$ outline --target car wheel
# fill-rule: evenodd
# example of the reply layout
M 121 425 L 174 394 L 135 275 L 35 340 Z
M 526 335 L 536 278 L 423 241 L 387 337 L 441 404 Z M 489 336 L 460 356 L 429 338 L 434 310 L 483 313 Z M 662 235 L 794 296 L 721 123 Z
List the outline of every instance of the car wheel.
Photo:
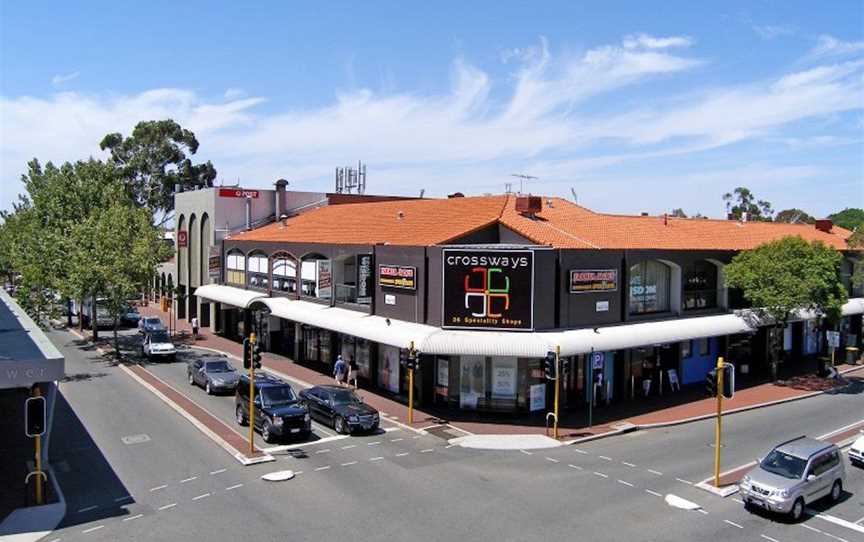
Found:
M 209 380 L 207 381 L 205 385 L 205 390 L 208 395 L 212 395 L 212 393 Z
M 191 374 L 193 373 L 189 373 L 188 376 L 188 382 L 190 385 L 194 385 L 195 384 L 193 375 Z
M 790 516 L 793 521 L 799 521 L 803 517 L 804 511 L 804 503 L 803 499 L 799 497 L 794 503 L 790 512 Z
M 266 443 L 271 443 L 273 440 L 273 436 L 270 430 L 270 421 L 264 421 L 261 431 L 261 435 L 263 439 Z
M 349 432 L 347 426 L 343 417 L 337 416 L 334 422 L 334 428 L 338 434 L 346 434 Z
M 235 410 L 235 414 L 236 422 L 241 426 L 247 426 L 247 421 L 243 413 L 241 405 L 237 405 Z
M 836 480 L 833 485 L 830 495 L 832 502 L 837 502 L 841 497 L 843 493 L 842 484 L 841 480 Z

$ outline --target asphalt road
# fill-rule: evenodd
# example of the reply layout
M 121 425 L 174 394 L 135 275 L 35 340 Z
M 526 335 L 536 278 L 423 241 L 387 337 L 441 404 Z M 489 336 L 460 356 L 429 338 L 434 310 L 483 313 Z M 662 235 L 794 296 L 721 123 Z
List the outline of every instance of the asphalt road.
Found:
M 68 407 L 60 405 L 51 449 L 53 462 L 70 506 L 63 526 L 46 540 L 326 540 L 349 539 L 372 540 L 540 540 L 545 539 L 602 540 L 754 540 L 786 542 L 822 540 L 863 540 L 864 534 L 816 516 L 796 525 L 746 512 L 738 502 L 713 496 L 691 485 L 711 474 L 713 428 L 709 422 L 635 433 L 582 445 L 530 452 L 478 451 L 453 447 L 436 437 L 399 429 L 373 436 L 318 440 L 278 455 L 276 462 L 244 468 L 151 393 L 95 353 L 80 350 L 72 335 L 57 331 L 49 335 L 67 357 L 67 372 L 74 377 L 59 387 Z M 827 396 L 728 417 L 723 466 L 730 468 L 764 454 L 774 442 L 802 434 L 817 435 L 864 418 L 864 396 L 859 393 Z M 825 512 L 853 523 L 864 516 L 864 472 L 850 466 L 846 500 Z M 220 417 L 231 397 L 211 397 L 185 383 L 185 367 L 178 362 L 149 368 L 185 391 Z M 263 473 L 290 468 L 300 473 L 289 482 L 267 483 L 258 479 Z M 701 511 L 680 510 L 666 503 L 671 494 L 700 505 Z

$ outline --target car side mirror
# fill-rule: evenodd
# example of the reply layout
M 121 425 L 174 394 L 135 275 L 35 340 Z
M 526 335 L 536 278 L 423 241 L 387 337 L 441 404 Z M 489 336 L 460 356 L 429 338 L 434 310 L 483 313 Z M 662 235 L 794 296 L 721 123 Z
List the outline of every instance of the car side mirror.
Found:
M 816 480 L 816 475 L 812 474 L 809 474 L 806 479 L 809 482 Z

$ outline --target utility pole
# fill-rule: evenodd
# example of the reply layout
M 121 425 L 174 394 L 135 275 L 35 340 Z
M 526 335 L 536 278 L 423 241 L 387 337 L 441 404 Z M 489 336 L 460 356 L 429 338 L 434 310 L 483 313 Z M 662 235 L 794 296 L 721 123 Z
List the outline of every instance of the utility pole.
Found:
M 716 368 L 717 373 L 716 398 L 716 416 L 715 439 L 715 453 L 714 476 L 714 486 L 720 488 L 720 472 L 721 450 L 722 416 L 722 409 L 724 369 L 723 357 L 718 357 Z

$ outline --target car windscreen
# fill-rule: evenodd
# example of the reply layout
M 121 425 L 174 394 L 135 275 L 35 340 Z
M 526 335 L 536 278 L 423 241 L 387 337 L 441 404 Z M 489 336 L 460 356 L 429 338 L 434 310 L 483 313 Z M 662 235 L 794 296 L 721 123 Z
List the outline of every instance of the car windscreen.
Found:
M 782 452 L 777 450 L 773 450 L 760 462 L 760 467 L 764 470 L 783 477 L 791 479 L 801 479 L 806 465 L 806 460 Z
M 235 369 L 226 361 L 213 361 L 211 362 L 206 362 L 206 372 L 216 373 L 221 372 L 231 372 Z
M 265 405 L 270 406 L 276 406 L 296 401 L 297 399 L 291 387 L 286 385 L 287 386 L 275 386 L 263 388 L 261 391 Z
M 340 390 L 332 393 L 334 404 L 339 405 L 346 405 L 357 404 L 361 402 L 359 398 L 356 394 L 349 390 Z
M 145 323 L 150 326 L 161 326 L 161 320 L 158 318 L 145 318 Z
M 167 333 L 163 332 L 155 332 L 150 335 L 152 343 L 166 343 L 170 342 L 170 340 Z

